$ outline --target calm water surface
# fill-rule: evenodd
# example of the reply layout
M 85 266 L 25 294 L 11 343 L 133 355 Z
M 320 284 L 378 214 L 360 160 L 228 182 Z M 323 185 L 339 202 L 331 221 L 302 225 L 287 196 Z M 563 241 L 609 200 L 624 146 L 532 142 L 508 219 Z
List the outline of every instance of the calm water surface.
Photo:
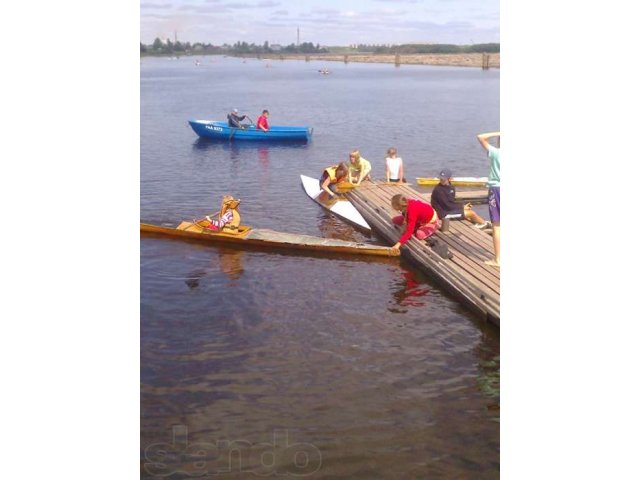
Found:
M 141 237 L 141 470 L 144 478 L 171 477 L 251 478 L 257 475 L 306 475 L 310 478 L 497 478 L 499 474 L 499 333 L 478 320 L 415 268 L 397 259 L 363 259 L 276 254 L 260 250 L 246 251 L 146 237 Z M 435 175 L 443 165 L 464 176 L 486 176 L 488 164 L 474 135 L 499 128 L 499 71 L 461 68 L 246 60 L 204 56 L 199 67 L 191 57 L 178 60 L 143 58 L 141 65 L 141 221 L 167 225 L 215 211 L 223 193 L 240 196 L 243 221 L 253 226 L 351 240 L 380 242 L 327 215 L 303 193 L 298 175 L 318 176 L 325 165 L 346 160 L 349 150 L 357 147 L 373 165 L 373 178 L 383 178 L 385 149 L 394 145 L 404 159 L 407 178 Z M 200 141 L 187 124 L 188 119 L 223 119 L 232 107 L 256 118 L 264 107 L 271 111 L 271 124 L 314 126 L 313 141 L 302 146 L 214 143 Z M 330 67 L 331 75 L 319 75 L 318 68 Z

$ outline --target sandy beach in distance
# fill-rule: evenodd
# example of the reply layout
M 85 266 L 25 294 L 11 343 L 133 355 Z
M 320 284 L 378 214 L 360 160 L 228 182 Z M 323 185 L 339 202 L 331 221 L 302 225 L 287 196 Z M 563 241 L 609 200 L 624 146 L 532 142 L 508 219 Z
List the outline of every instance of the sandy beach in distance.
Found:
M 483 53 L 471 53 L 469 54 L 414 54 L 400 55 L 399 60 L 399 64 L 428 65 L 450 66 L 481 67 Z M 345 62 L 345 56 L 347 62 L 377 63 L 396 63 L 396 54 L 390 54 L 291 54 L 283 53 L 281 54 L 274 54 L 262 55 L 261 58 L 275 60 L 285 60 L 289 59 L 294 60 L 335 61 Z M 489 68 L 500 68 L 500 53 L 491 53 L 489 56 Z

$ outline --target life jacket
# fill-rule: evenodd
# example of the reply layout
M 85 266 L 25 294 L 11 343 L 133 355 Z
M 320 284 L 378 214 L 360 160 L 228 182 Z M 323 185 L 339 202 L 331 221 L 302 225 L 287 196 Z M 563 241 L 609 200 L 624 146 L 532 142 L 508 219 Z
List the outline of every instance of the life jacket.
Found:
M 325 173 L 330 179 L 330 183 L 335 183 L 338 181 L 337 174 L 338 165 L 334 165 L 334 166 L 328 167 L 324 170 L 323 177 L 324 177 Z
M 225 195 L 223 199 L 221 211 L 219 213 L 219 219 L 226 213 L 230 211 L 232 214 L 232 219 L 227 223 L 223 226 L 222 231 L 236 232 L 241 222 L 241 217 L 237 209 L 240 203 L 240 199 L 235 199 L 229 195 Z

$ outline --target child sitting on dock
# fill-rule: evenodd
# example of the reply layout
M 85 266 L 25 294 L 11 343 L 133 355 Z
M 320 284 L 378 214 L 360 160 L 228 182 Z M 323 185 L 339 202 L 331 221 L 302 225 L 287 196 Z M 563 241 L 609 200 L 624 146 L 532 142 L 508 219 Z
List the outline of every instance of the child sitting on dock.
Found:
M 431 196 L 431 203 L 441 219 L 461 220 L 465 219 L 474 224 L 476 228 L 480 229 L 491 228 L 491 223 L 486 221 L 472 209 L 472 205 L 469 203 L 463 205 L 455 201 L 456 192 L 455 187 L 451 184 L 452 174 L 451 169 L 445 168 L 439 173 L 439 184 L 434 187 Z
M 336 186 L 340 183 L 346 181 L 348 174 L 348 167 L 343 163 L 327 167 L 323 172 L 319 182 L 320 188 L 332 197 L 336 197 Z
M 387 158 L 385 159 L 386 171 L 386 176 L 387 182 L 400 183 L 398 182 L 406 183 L 404 176 L 403 162 L 401 157 L 397 157 L 397 148 L 392 147 L 387 150 Z
M 408 199 L 403 194 L 395 194 L 391 200 L 391 205 L 393 209 L 402 213 L 402 215 L 391 218 L 394 224 L 399 225 L 406 224 L 405 231 L 396 244 L 391 247 L 394 250 L 399 250 L 400 246 L 405 244 L 414 234 L 418 240 L 423 240 L 433 235 L 441 226 L 441 222 L 435 209 L 429 204 L 420 200 Z
M 235 198 L 230 195 L 225 195 L 223 198 L 220 212 L 218 214 L 218 219 L 213 219 L 209 216 L 204 217 L 211 223 L 204 228 L 214 231 L 222 231 L 237 232 L 241 218 L 237 209 L 241 200 Z

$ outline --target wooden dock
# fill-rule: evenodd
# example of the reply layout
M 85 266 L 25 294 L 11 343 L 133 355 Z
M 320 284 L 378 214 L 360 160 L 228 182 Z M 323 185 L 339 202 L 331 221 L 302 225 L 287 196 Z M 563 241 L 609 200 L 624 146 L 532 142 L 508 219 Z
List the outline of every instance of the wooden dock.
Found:
M 449 231 L 436 233 L 434 237 L 448 245 L 450 252 L 454 255 L 452 259 L 444 259 L 430 248 L 424 240 L 420 241 L 414 235 L 401 249 L 402 255 L 428 274 L 443 287 L 466 304 L 465 305 L 485 319 L 499 326 L 500 308 L 500 269 L 485 265 L 483 261 L 493 259 L 493 241 L 489 231 L 478 230 L 469 221 L 449 221 Z M 346 195 L 374 230 L 391 244 L 395 244 L 404 231 L 404 226 L 395 226 L 390 219 L 400 213 L 393 211 L 390 203 L 393 195 L 401 193 L 408 198 L 430 201 L 430 194 L 421 194 L 407 185 L 366 182 Z M 471 192 L 459 192 L 458 199 L 477 203 L 487 198 L 487 190 Z

